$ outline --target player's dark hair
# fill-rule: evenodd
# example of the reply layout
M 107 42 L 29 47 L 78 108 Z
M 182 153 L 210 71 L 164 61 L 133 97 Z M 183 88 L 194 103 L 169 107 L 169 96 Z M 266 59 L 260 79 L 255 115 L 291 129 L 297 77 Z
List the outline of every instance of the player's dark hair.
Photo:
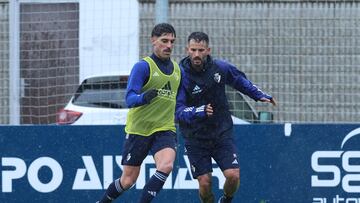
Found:
M 209 38 L 207 34 L 203 32 L 195 32 L 191 33 L 188 37 L 188 43 L 192 40 L 196 41 L 194 42 L 198 42 L 205 41 L 207 45 L 208 43 L 209 45 Z
M 157 36 L 155 37 L 159 37 L 161 36 L 165 33 L 172 33 L 176 38 L 176 33 L 174 28 L 171 24 L 165 23 L 161 23 L 156 25 L 155 26 L 152 31 L 151 36 L 152 37 Z

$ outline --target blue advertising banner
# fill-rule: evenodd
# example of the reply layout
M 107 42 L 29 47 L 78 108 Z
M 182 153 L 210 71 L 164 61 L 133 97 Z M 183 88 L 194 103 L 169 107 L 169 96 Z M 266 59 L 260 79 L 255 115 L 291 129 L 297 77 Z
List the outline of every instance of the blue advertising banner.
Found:
M 283 125 L 277 124 L 255 124 L 235 126 L 234 131 L 236 141 L 239 151 L 239 157 L 241 169 L 241 181 L 239 190 L 234 198 L 233 202 L 259 203 L 360 203 L 360 125 L 353 124 L 325 125 L 287 124 Z M 96 202 L 102 195 L 109 184 L 121 174 L 121 151 L 125 135 L 123 126 L 0 126 L 0 182 L 0 202 Z M 165 184 L 163 189 L 153 202 L 199 202 L 197 181 L 192 179 L 190 172 L 191 167 L 184 152 L 181 136 L 179 139 L 179 146 L 174 170 Z M 144 161 L 138 180 L 134 187 L 122 195 L 116 202 L 124 202 L 129 203 L 136 202 L 142 188 L 151 175 L 155 172 L 155 165 L 152 157 L 148 156 Z M 217 198 L 221 196 L 221 190 L 225 180 L 220 169 L 214 163 L 213 182 L 213 189 Z

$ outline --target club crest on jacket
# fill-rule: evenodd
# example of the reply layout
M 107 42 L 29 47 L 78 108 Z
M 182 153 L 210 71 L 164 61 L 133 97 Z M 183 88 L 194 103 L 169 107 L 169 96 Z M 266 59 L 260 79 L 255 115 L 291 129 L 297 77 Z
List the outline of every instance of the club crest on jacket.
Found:
M 218 83 L 220 83 L 221 79 L 221 75 L 219 73 L 215 73 L 214 76 L 214 81 Z

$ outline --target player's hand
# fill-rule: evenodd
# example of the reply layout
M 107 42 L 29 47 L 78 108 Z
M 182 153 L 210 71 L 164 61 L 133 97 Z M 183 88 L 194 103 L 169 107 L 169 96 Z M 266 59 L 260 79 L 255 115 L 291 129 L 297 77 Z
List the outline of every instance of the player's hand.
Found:
M 212 104 L 207 104 L 205 108 L 206 114 L 208 117 L 212 116 L 213 114 L 213 109 L 211 105 Z
M 145 92 L 143 97 L 146 103 L 150 103 L 152 99 L 153 99 L 158 95 L 158 91 L 155 89 L 151 89 Z
M 274 106 L 278 105 L 277 104 L 275 99 L 274 98 L 268 99 L 264 97 L 259 99 L 261 102 L 266 102 L 270 103 Z
M 270 100 L 270 103 L 274 106 L 278 105 L 277 104 L 276 100 L 273 98 Z

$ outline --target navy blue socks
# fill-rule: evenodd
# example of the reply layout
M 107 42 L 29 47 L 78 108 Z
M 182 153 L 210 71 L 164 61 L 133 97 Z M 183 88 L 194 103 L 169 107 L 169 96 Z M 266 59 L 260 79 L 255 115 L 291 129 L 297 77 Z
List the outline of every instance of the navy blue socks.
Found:
M 144 187 L 143 190 L 139 203 L 148 203 L 159 193 L 163 186 L 168 176 L 168 174 L 162 172 L 157 170 Z
M 119 196 L 121 195 L 121 193 L 125 191 L 121 185 L 120 180 L 121 179 L 116 179 L 115 181 L 110 184 L 104 195 L 100 201 L 99 203 L 110 203 Z
M 169 175 L 160 171 L 156 171 L 155 173 L 150 179 L 144 187 L 140 198 L 139 203 L 147 203 L 151 202 L 154 197 L 159 193 L 163 186 L 168 176 Z M 118 179 L 109 185 L 109 186 L 101 200 L 100 199 L 99 203 L 110 203 L 123 193 L 126 190 L 121 186 L 120 179 Z
M 228 197 L 224 195 L 219 199 L 218 203 L 231 203 L 233 198 L 234 197 Z

